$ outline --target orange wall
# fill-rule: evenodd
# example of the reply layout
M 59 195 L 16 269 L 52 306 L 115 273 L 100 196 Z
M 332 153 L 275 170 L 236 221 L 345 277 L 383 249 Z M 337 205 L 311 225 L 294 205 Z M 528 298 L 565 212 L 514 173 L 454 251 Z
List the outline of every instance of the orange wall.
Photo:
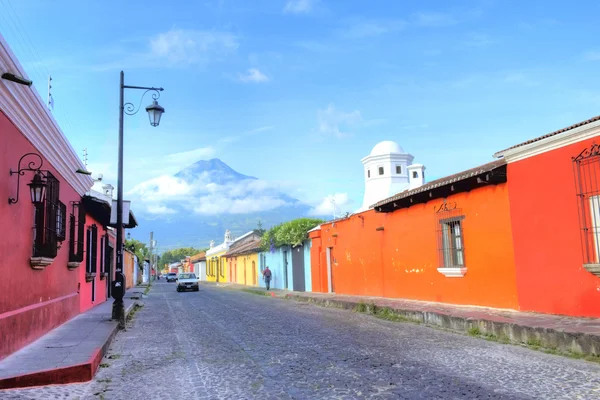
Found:
M 591 145 L 591 139 L 512 163 L 508 164 L 508 180 L 516 264 L 517 270 L 517 287 L 522 310 L 568 315 L 600 317 L 600 279 L 588 272 L 582 267 L 583 261 L 579 231 L 577 202 L 573 167 L 571 157 L 577 156 L 583 149 Z
M 123 252 L 124 270 L 125 275 L 126 279 L 126 290 L 132 287 L 137 283 L 134 280 L 134 270 L 135 266 L 134 259 L 134 254 L 127 250 Z
M 333 285 L 336 293 L 410 299 L 518 309 L 507 184 L 501 184 L 478 188 L 470 192 L 457 194 L 448 198 L 448 202 L 456 202 L 465 217 L 463 221 L 466 273 L 463 278 L 448 278 L 436 270 L 439 266 L 436 218 L 434 208 L 443 203 L 442 198 L 389 213 L 376 213 L 371 210 L 334 224 L 323 224 L 320 233 L 321 246 L 313 246 L 311 253 L 313 284 L 313 291 L 327 291 L 327 265 L 325 257 L 326 247 L 332 247 L 334 261 L 332 265 Z M 375 231 L 380 226 L 384 227 L 384 231 Z M 318 279 L 319 274 L 326 279 Z

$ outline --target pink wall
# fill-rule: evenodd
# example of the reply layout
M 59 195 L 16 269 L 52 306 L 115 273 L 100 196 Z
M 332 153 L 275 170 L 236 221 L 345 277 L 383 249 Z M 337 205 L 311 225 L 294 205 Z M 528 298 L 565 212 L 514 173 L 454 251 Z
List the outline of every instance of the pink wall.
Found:
M 108 299 L 108 294 L 107 283 L 110 278 L 102 276 L 101 272 L 102 268 L 101 261 L 101 239 L 107 231 L 104 227 L 94 219 L 91 215 L 87 214 L 86 217 L 86 230 L 94 224 L 96 224 L 98 231 L 98 238 L 97 243 L 98 247 L 97 252 L 97 260 L 98 264 L 96 268 L 97 272 L 96 276 L 93 281 L 86 282 L 86 260 L 83 261 L 78 269 L 78 274 L 80 285 L 80 312 L 84 312 Z M 87 257 L 88 252 L 87 243 L 87 239 L 84 242 L 84 257 Z M 95 296 L 92 302 L 92 289 L 94 289 Z M 114 241 L 111 240 L 113 247 L 114 249 Z
M 68 238 L 63 244 L 52 264 L 41 270 L 32 269 L 29 262 L 32 255 L 34 207 L 31 203 L 27 184 L 32 180 L 32 173 L 26 173 L 21 177 L 20 198 L 17 204 L 8 205 L 8 198 L 16 196 L 17 176 L 9 177 L 9 169 L 17 169 L 19 157 L 29 152 L 39 152 L 15 127 L 7 117 L 0 111 L 0 224 L 3 233 L 0 237 L 0 329 L 2 336 L 0 343 L 0 359 L 38 338 L 51 329 L 63 323 L 77 314 L 80 308 L 77 287 L 80 272 L 67 269 L 68 255 Z M 45 159 L 43 169 L 49 170 L 60 182 L 60 200 L 69 207 L 71 201 L 80 201 L 80 196 Z

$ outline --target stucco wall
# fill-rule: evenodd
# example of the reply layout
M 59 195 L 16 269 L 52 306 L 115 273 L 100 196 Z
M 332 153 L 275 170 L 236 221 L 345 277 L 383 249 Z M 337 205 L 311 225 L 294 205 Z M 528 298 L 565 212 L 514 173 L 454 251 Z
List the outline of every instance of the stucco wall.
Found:
M 292 271 L 291 252 L 289 247 L 277 248 L 274 252 L 262 252 L 266 257 L 266 266 L 268 266 L 272 272 L 271 287 L 278 289 L 287 289 L 292 290 L 293 285 L 292 278 Z M 284 267 L 284 252 L 287 252 L 287 274 L 288 278 L 287 287 L 285 286 Z M 261 277 L 258 284 L 262 287 L 265 287 L 265 283 Z
M 101 238 L 108 232 L 92 216 L 88 214 L 86 220 L 84 238 L 84 260 L 76 271 L 79 279 L 80 303 L 80 312 L 84 312 L 97 305 L 102 303 L 108 299 L 108 285 L 110 281 L 108 276 L 104 278 L 101 274 L 102 269 L 101 248 Z M 86 237 L 88 228 L 95 224 L 98 230 L 97 249 L 97 256 L 96 277 L 90 282 L 86 281 L 86 258 L 89 253 Z M 114 257 L 115 252 L 113 250 L 113 262 L 112 260 L 113 269 L 115 264 Z M 94 299 L 92 302 L 92 290 L 94 290 Z M 114 247 L 114 243 L 109 235 L 109 239 Z
M 518 293 L 522 310 L 578 316 L 600 317 L 600 279 L 584 269 L 579 227 L 576 191 L 572 158 L 576 156 L 585 148 L 590 146 L 594 140 L 598 143 L 598 137 L 508 164 L 508 182 L 517 274 Z
M 2 112 L 0 112 L 0 225 L 5 233 L 1 235 L 0 246 L 0 322 L 0 359 L 38 338 L 51 329 L 65 322 L 79 312 L 78 273 L 67 269 L 68 255 L 68 238 L 63 244 L 52 264 L 43 270 L 33 270 L 29 263 L 32 253 L 34 208 L 30 200 L 28 184 L 34 176 L 29 172 L 21 177 L 19 200 L 17 204 L 8 205 L 8 198 L 16 195 L 17 179 L 15 175 L 9 177 L 9 169 L 17 169 L 19 157 L 29 152 L 39 152 L 14 126 Z M 49 170 L 60 182 L 60 199 L 67 207 L 73 201 L 79 201 L 80 197 L 76 192 L 50 164 L 45 158 L 43 169 Z
M 458 278 L 449 278 L 438 272 L 439 257 L 435 208 L 443 203 L 442 199 L 416 205 L 389 213 L 376 213 L 371 210 L 334 223 L 323 224 L 320 233 L 321 247 L 315 239 L 311 253 L 311 261 L 319 261 L 319 268 L 312 267 L 313 291 L 327 291 L 327 271 L 326 248 L 332 247 L 332 271 L 334 292 L 345 294 L 389 297 L 517 309 L 518 303 L 507 184 L 485 186 L 449 197 L 447 202 L 455 202 L 464 217 L 463 224 L 466 276 Z

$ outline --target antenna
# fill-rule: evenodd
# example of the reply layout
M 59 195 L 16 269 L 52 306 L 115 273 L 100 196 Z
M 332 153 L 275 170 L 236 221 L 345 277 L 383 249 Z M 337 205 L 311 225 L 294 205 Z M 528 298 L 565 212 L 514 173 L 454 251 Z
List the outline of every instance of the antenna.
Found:
M 51 87 L 52 89 L 51 83 L 52 79 L 50 75 L 48 77 L 48 108 L 49 110 L 53 110 L 54 106 L 54 103 L 51 92 Z
M 333 213 L 333 218 L 335 221 L 336 217 L 336 208 L 335 199 L 333 197 L 330 199 L 331 205 L 332 203 Z
M 83 153 L 83 161 L 86 168 L 87 169 L 88 154 L 87 149 L 88 148 L 84 148 Z

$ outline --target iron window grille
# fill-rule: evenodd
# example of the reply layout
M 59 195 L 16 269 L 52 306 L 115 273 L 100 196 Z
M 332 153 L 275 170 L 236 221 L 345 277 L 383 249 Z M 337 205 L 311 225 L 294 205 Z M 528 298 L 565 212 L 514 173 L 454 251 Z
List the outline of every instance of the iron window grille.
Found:
M 70 231 L 69 254 L 69 262 L 82 262 L 84 259 L 84 241 L 86 217 L 85 210 L 82 203 L 78 202 L 72 202 L 72 212 L 69 219 Z
M 34 234 L 33 253 L 34 257 L 41 257 L 52 258 L 56 257 L 59 246 L 58 242 L 61 242 L 65 239 L 58 236 L 64 221 L 57 221 L 62 204 L 59 200 L 60 186 L 60 182 L 48 171 L 46 174 L 46 197 L 44 202 L 35 206 L 34 223 Z
M 103 254 L 102 267 L 102 273 L 106 273 L 110 271 L 110 267 L 112 260 L 112 254 L 109 237 L 108 233 L 105 233 L 104 238 Z
M 580 154 L 572 158 L 576 189 L 581 244 L 584 264 L 600 264 L 600 185 L 599 181 L 600 177 L 600 146 L 594 143 L 589 147 L 585 148 Z
M 465 217 L 462 213 L 462 210 L 457 208 L 455 204 L 450 208 L 445 202 L 436 212 L 436 225 L 438 246 L 439 264 L 440 268 L 465 268 L 464 226 L 464 221 Z
M 87 243 L 86 266 L 86 273 L 96 273 L 97 269 L 97 251 L 98 247 L 97 242 L 97 234 L 98 232 L 97 227 L 94 223 L 87 231 Z

